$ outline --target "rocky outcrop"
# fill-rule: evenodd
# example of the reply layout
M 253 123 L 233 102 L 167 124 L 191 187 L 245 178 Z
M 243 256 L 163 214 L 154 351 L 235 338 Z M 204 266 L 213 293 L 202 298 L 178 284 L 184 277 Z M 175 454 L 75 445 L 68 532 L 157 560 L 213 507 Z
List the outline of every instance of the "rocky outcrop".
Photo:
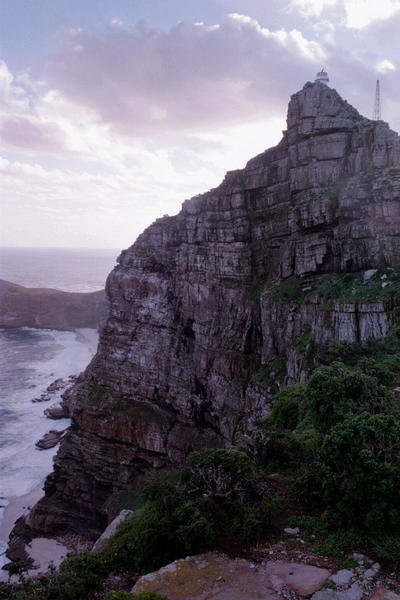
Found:
M 158 219 L 121 255 L 106 284 L 111 313 L 101 334 L 98 351 L 72 395 L 72 426 L 60 445 L 54 468 L 45 485 L 46 495 L 30 513 L 29 524 L 36 531 L 52 532 L 69 527 L 95 538 L 107 524 L 109 504 L 118 494 L 136 490 L 147 474 L 182 463 L 188 452 L 203 446 L 230 443 L 254 418 L 267 413 L 273 387 L 264 384 L 268 376 L 275 386 L 305 378 L 308 367 L 305 347 L 327 344 L 333 339 L 361 343 L 384 336 L 393 323 L 396 294 L 382 293 L 380 281 L 364 278 L 378 286 L 376 297 L 358 288 L 357 294 L 326 298 L 320 283 L 345 274 L 360 274 L 376 268 L 378 277 L 385 269 L 395 267 L 400 255 L 400 139 L 384 122 L 369 121 L 339 97 L 337 92 L 318 82 L 308 84 L 290 99 L 287 128 L 279 145 L 250 160 L 243 170 L 229 172 L 219 187 L 185 202 L 179 215 Z
M 119 525 L 129 518 L 133 513 L 133 511 L 124 509 L 113 520 L 108 526 L 95 543 L 92 548 L 91 553 L 99 553 L 103 551 L 106 547 L 110 539 L 115 533 Z
M 304 554 L 301 560 L 280 559 L 271 552 L 260 551 L 256 563 L 239 557 L 234 559 L 217 552 L 211 552 L 178 560 L 152 573 L 140 577 L 132 590 L 133 594 L 148 593 L 158 593 L 173 600 L 263 600 L 298 597 L 314 600 L 400 600 L 400 596 L 381 585 L 383 579 L 393 586 L 392 580 L 380 572 L 380 565 L 369 560 L 366 556 L 354 554 L 354 561 L 358 566 L 352 570 L 342 569 L 333 574 L 326 568 L 308 563 L 316 561 L 315 556 Z M 361 560 L 356 560 L 356 556 L 362 556 Z
M 40 450 L 44 450 L 52 448 L 58 444 L 65 430 L 51 430 L 44 435 L 41 439 L 36 442 L 36 447 L 40 449 Z
M 74 293 L 46 288 L 29 288 L 6 281 L 0 279 L 0 328 L 28 327 L 61 330 L 72 330 L 78 328 L 95 328 L 104 326 L 108 311 L 108 304 L 104 290 L 88 293 Z
M 291 562 L 275 561 L 264 562 L 257 565 L 247 560 L 238 558 L 232 559 L 215 551 L 175 561 L 160 570 L 141 577 L 132 590 L 132 594 L 149 593 L 158 593 L 172 600 L 253 600 L 261 599 L 279 600 L 284 590 L 308 597 L 321 588 L 331 574 L 329 570 L 315 566 Z

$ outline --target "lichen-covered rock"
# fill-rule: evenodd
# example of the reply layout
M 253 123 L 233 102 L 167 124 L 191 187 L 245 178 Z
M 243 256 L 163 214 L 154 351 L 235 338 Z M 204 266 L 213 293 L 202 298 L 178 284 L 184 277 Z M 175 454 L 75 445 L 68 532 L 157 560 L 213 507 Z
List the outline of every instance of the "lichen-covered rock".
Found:
M 256 565 L 244 559 L 231 559 L 225 555 L 213 552 L 200 555 L 177 560 L 155 572 L 141 577 L 132 589 L 132 593 L 137 594 L 144 592 L 157 592 L 166 596 L 171 600 L 257 600 L 278 600 L 283 589 L 288 587 L 293 591 L 303 596 L 308 596 L 320 589 L 330 575 L 330 570 L 298 563 L 279 561 L 270 561 L 261 565 Z
M 330 88 L 318 82 L 306 84 L 289 102 L 287 130 L 279 144 L 250 160 L 243 170 L 229 172 L 219 187 L 185 202 L 179 215 L 158 219 L 120 257 L 106 284 L 111 311 L 101 334 L 97 354 L 72 392 L 72 427 L 63 440 L 45 488 L 47 493 L 30 514 L 29 523 L 34 530 L 53 532 L 66 527 L 97 537 L 107 522 L 107 505 L 114 495 L 138 489 L 146 475 L 183 462 L 189 451 L 228 443 L 256 417 L 267 414 L 272 390 L 254 375 L 267 366 L 272 380 L 281 385 L 306 378 L 307 370 L 303 339 L 321 346 L 333 340 L 359 342 L 383 337 L 392 325 L 394 299 L 327 298 L 303 292 L 331 274 L 362 273 L 397 265 L 400 254 L 400 139 L 385 123 L 367 120 Z M 301 303 L 278 295 L 281 282 L 293 281 L 301 288 Z

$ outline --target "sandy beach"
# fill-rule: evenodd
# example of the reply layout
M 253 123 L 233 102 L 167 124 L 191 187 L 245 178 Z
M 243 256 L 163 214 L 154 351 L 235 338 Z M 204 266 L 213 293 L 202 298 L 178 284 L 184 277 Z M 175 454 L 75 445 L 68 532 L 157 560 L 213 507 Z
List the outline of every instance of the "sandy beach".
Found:
M 28 513 L 30 508 L 44 495 L 43 482 L 28 493 L 21 496 L 7 498 L 4 500 L 8 503 L 4 511 L 3 517 L 0 523 L 0 538 L 4 540 L 8 540 L 9 535 L 16 521 L 19 517 Z M 0 569 L 0 581 L 8 581 L 8 573 L 2 569 Z M 5 555 L 1 555 L 1 564 L 4 565 L 9 561 Z
M 30 508 L 44 495 L 43 486 L 43 482 L 30 492 L 24 495 L 16 497 L 12 497 L 5 499 L 8 503 L 5 509 L 2 521 L 0 523 L 0 539 L 8 539 L 10 533 L 16 521 L 19 517 L 28 513 Z

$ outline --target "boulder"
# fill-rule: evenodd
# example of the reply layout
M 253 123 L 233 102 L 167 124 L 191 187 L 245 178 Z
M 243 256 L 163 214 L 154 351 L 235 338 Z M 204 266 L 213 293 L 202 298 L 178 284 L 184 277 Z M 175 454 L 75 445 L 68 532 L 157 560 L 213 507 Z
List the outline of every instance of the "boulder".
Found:
M 320 589 L 331 573 L 328 570 L 303 564 L 281 561 L 275 562 L 271 561 L 258 565 L 241 558 L 233 559 L 216 551 L 199 555 L 177 560 L 156 572 L 141 577 L 133 588 L 132 593 L 137 594 L 141 592 L 157 592 L 166 596 L 171 600 L 249 600 L 263 599 L 268 600 L 277 600 L 281 597 L 281 593 L 288 587 L 295 593 L 307 596 Z
M 65 431 L 64 429 L 59 431 L 55 430 L 51 430 L 44 435 L 41 439 L 36 442 L 36 446 L 41 450 L 49 449 L 57 445 Z
M 56 420 L 64 418 L 68 418 L 69 415 L 67 410 L 61 405 L 59 404 L 55 404 L 46 409 L 45 409 L 44 413 L 47 417 L 51 419 Z

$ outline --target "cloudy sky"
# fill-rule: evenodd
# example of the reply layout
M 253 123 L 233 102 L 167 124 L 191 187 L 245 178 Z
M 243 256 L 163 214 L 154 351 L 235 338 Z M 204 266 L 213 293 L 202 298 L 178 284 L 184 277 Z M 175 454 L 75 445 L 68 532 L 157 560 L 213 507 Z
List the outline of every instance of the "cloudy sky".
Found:
M 160 215 L 177 213 L 183 200 L 219 184 L 226 170 L 243 167 L 250 157 L 277 143 L 285 126 L 287 102 L 323 65 L 329 72 L 332 87 L 366 116 L 371 118 L 377 77 L 381 80 L 382 118 L 399 132 L 400 62 L 400 0 L 185 0 L 0 0 L 1 23 L 0 102 L 3 111 L 0 130 L 1 246 L 32 246 L 122 248 L 129 246 L 143 229 Z

